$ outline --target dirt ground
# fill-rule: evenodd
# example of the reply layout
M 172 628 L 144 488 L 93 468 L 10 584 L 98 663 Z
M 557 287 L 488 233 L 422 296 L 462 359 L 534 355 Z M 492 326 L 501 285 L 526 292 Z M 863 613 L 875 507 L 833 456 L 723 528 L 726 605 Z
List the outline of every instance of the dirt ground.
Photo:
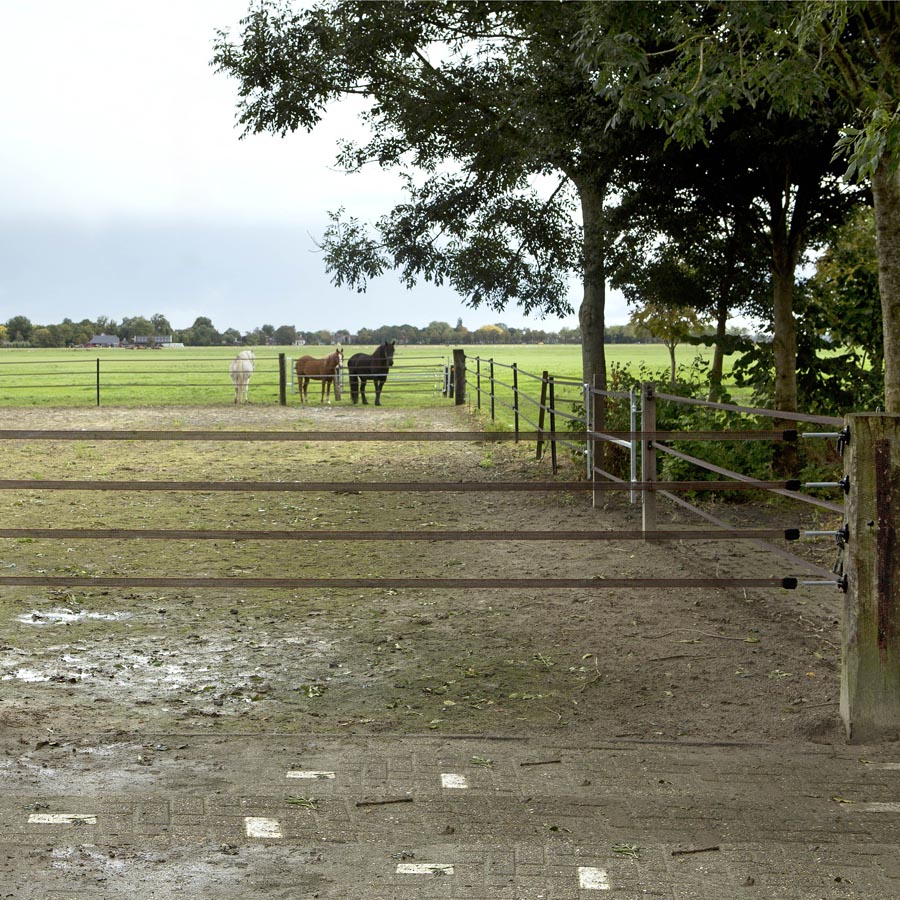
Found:
M 505 735 L 540 733 L 575 742 L 621 737 L 706 741 L 841 742 L 838 722 L 840 593 L 833 588 L 696 590 L 602 589 L 603 577 L 804 576 L 804 568 L 749 542 L 405 542 L 123 541 L 0 539 L 0 574 L 107 575 L 540 577 L 597 578 L 597 590 L 251 590 L 54 590 L 11 587 L 0 591 L 0 729 L 31 743 L 81 734 L 414 733 Z M 615 493 L 598 509 L 581 493 L 132 493 L 19 490 L 2 492 L 5 527 L 435 530 L 452 529 L 639 529 L 640 509 Z M 533 446 L 480 443 L 128 443 L 8 441 L 3 478 L 179 480 L 478 481 L 549 478 L 549 460 L 535 461 Z M 474 422 L 457 408 L 252 407 L 0 410 L 0 428 L 470 430 Z M 799 524 L 803 510 L 741 504 L 727 513 L 748 526 Z M 663 506 L 662 527 L 702 525 Z M 832 551 L 826 544 L 815 560 L 830 567 Z

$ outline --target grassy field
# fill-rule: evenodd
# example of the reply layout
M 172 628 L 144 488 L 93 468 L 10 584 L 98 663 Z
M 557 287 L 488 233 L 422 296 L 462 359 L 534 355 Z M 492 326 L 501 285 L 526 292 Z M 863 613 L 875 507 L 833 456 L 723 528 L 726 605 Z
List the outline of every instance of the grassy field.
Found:
M 234 396 L 228 370 L 234 349 L 214 347 L 148 351 L 112 350 L 0 349 L 0 406 L 131 406 L 231 404 Z M 490 358 L 495 361 L 495 379 L 511 384 L 511 364 L 518 365 L 520 389 L 539 398 L 539 377 L 544 370 L 562 381 L 581 381 L 581 350 L 579 345 L 482 345 L 463 347 L 467 354 L 470 386 L 476 374 L 475 357 L 481 357 L 482 374 L 486 380 Z M 442 400 L 444 368 L 452 361 L 452 346 L 400 346 L 384 397 L 404 406 L 424 406 Z M 277 404 L 279 396 L 279 353 L 291 358 L 305 354 L 318 357 L 327 355 L 334 347 L 256 347 L 256 368 L 251 381 L 250 398 L 253 403 Z M 666 349 L 659 345 L 617 345 L 607 346 L 608 364 L 628 365 L 636 373 L 642 362 L 652 370 L 664 370 L 669 362 Z M 696 354 L 696 348 L 686 347 L 680 349 L 679 362 L 688 363 Z M 559 386 L 559 396 L 580 394 L 576 385 Z M 288 375 L 288 404 L 299 402 Z M 320 392 L 314 383 L 309 394 L 317 403 Z M 345 387 L 341 403 L 350 401 Z

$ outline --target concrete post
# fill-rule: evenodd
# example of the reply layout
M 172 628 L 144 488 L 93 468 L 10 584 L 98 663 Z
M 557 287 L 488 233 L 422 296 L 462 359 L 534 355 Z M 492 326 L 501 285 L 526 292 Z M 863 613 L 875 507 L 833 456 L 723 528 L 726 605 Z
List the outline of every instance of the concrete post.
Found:
M 840 710 L 848 738 L 857 741 L 896 739 L 900 734 L 900 416 L 889 414 L 848 415 L 849 441 L 844 452 L 844 472 L 848 480 L 847 513 L 849 540 L 843 556 L 847 588 L 842 623 L 842 658 Z

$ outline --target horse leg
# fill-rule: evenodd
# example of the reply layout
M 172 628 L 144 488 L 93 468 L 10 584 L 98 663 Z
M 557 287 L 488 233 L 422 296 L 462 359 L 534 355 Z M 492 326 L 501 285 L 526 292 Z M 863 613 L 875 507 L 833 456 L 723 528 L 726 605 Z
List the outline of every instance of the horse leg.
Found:
M 350 373 L 349 380 L 352 404 L 357 404 L 359 388 L 358 383 L 358 376 Z
M 376 397 L 375 401 L 375 405 L 380 406 L 382 405 L 380 400 L 381 392 L 383 385 L 383 379 L 379 378 L 373 379 L 375 386 Z
M 367 380 L 364 376 L 360 376 L 360 394 L 363 405 L 368 405 L 368 401 L 366 397 L 365 390 Z

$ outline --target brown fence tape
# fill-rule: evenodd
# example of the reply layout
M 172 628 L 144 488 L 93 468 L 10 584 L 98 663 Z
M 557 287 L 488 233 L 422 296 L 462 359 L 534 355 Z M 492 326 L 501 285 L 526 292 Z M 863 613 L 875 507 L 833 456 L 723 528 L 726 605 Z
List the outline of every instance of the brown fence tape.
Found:
M 141 491 L 252 492 L 333 492 L 339 493 L 396 492 L 522 492 L 667 490 L 671 491 L 760 490 L 785 489 L 790 481 L 717 481 L 596 482 L 582 481 L 537 482 L 307 482 L 187 481 L 183 482 L 13 479 L 0 480 L 0 490 Z
M 568 578 L 529 578 L 507 579 L 472 578 L 272 578 L 169 577 L 148 578 L 138 577 L 108 577 L 0 576 L 0 588 L 9 586 L 48 587 L 59 589 L 108 587 L 123 588 L 269 588 L 292 589 L 309 588 L 458 589 L 559 589 L 692 588 L 796 588 L 796 578 L 694 578 L 672 579 Z
M 740 530 L 736 529 L 653 531 L 553 531 L 463 530 L 403 531 L 327 530 L 323 529 L 301 530 L 230 530 L 128 529 L 0 528 L 0 539 L 24 539 L 147 540 L 290 541 L 567 541 L 674 540 L 795 539 L 799 534 L 789 534 L 783 529 Z

